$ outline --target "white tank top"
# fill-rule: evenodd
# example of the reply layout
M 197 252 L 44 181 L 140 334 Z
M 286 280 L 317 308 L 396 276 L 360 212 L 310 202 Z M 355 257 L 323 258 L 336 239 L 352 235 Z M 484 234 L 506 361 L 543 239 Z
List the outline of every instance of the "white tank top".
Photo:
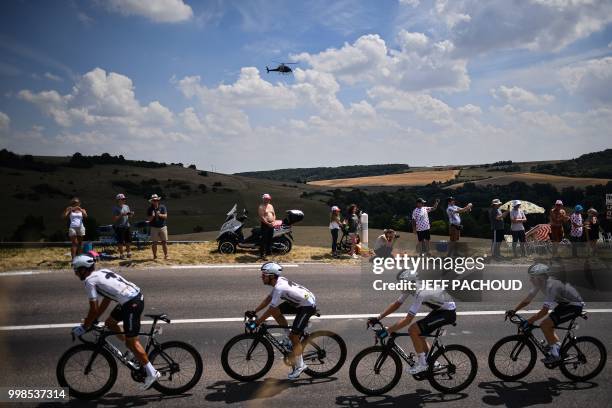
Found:
M 83 224 L 83 216 L 82 212 L 73 212 L 75 211 L 71 212 L 69 217 L 70 221 L 70 228 L 80 228 Z

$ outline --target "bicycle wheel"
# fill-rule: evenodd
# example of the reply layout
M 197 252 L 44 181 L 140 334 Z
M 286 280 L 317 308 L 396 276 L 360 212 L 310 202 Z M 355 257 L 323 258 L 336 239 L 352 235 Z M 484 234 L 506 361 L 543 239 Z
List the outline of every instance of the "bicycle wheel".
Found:
M 117 375 L 117 366 L 113 356 L 107 350 L 98 348 L 98 346 L 90 344 L 80 344 L 69 349 L 61 356 L 56 369 L 56 375 L 60 386 L 68 388 L 71 396 L 81 399 L 93 399 L 102 396 L 110 390 L 116 381 Z
M 149 358 L 152 365 L 160 372 L 161 376 L 152 386 L 156 390 L 167 395 L 174 395 L 183 393 L 194 387 L 201 378 L 203 371 L 203 364 L 201 356 L 196 349 L 189 344 L 178 341 L 169 341 L 162 344 L 150 353 Z
M 513 335 L 501 339 L 493 346 L 489 354 L 488 363 L 490 369 L 495 376 L 506 381 L 513 381 L 524 377 L 532 370 L 536 363 L 537 353 L 534 345 L 524 335 Z
M 433 388 L 444 393 L 456 393 L 468 387 L 473 381 L 477 373 L 477 359 L 473 352 L 467 347 L 460 345 L 449 345 L 442 349 L 438 349 L 432 356 L 429 362 L 428 379 Z
M 365 349 L 358 353 L 351 363 L 349 373 L 351 382 L 355 389 L 364 394 L 369 395 L 380 395 L 389 391 L 395 387 L 401 378 L 402 370 L 402 362 L 397 354 L 383 346 L 373 346 Z
M 561 372 L 569 379 L 575 381 L 585 381 L 593 378 L 601 372 L 606 364 L 607 354 L 605 347 L 598 339 L 592 337 L 584 336 L 569 341 L 563 348 L 559 354 L 564 357 L 560 367 Z
M 267 373 L 272 366 L 274 357 L 274 352 L 271 344 L 264 338 L 252 333 L 237 335 L 229 341 L 224 347 L 222 351 L 221 360 L 224 371 L 231 377 L 240 381 L 253 381 L 261 377 Z
M 347 351 L 346 345 L 343 339 L 338 335 L 329 331 L 316 331 L 309 336 L 303 343 L 303 362 L 309 366 L 305 371 L 306 374 L 314 378 L 328 377 L 339 371 L 346 359 Z

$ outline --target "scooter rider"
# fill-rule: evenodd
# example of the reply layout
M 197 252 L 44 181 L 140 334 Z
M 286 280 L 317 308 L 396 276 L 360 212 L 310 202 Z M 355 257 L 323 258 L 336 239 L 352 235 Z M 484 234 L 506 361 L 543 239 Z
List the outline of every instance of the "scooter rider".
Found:
M 88 255 L 79 255 L 74 258 L 72 265 L 75 273 L 85 284 L 85 289 L 89 298 L 89 311 L 83 323 L 73 328 L 72 333 L 76 336 L 82 336 L 105 311 L 112 300 L 118 303 L 104 323 L 115 333 L 122 332 L 118 325 L 118 321 L 123 321 L 123 333 L 116 336 L 125 341 L 126 345 L 134 354 L 146 371 L 146 378 L 140 389 L 147 390 L 160 377 L 160 373 L 154 368 L 139 340 L 138 336 L 140 329 L 140 319 L 144 306 L 144 298 L 139 287 L 108 269 L 95 270 L 95 259 Z M 103 298 L 98 304 L 98 294 Z
M 264 284 L 273 287 L 272 291 L 260 304 L 255 310 L 246 312 L 246 317 L 256 317 L 258 312 L 269 306 L 265 312 L 255 320 L 254 324 L 251 328 L 258 326 L 271 316 L 275 319 L 278 325 L 289 326 L 283 314 L 296 314 L 290 330 L 289 338 L 292 344 L 294 366 L 288 375 L 288 379 L 297 379 L 307 367 L 303 360 L 300 338 L 308 324 L 310 317 L 316 313 L 316 298 L 310 290 L 281 276 L 283 269 L 281 265 L 275 262 L 267 262 L 261 266 L 261 279 Z
M 397 300 L 389 305 L 377 318 L 368 318 L 368 326 L 373 325 L 398 309 L 413 292 L 415 297 L 408 311 L 407 316 L 384 330 L 380 335 L 396 332 L 405 327 L 410 325 L 408 330 L 418 358 L 416 365 L 408 369 L 409 373 L 414 375 L 429 369 L 426 358 L 430 347 L 423 335 L 428 335 L 438 328 L 449 324 L 453 324 L 456 320 L 456 304 L 444 290 L 419 290 L 420 283 L 416 274 L 405 271 L 400 278 L 410 282 L 414 289 L 403 292 Z M 411 325 L 412 322 L 422 305 L 429 306 L 433 310 L 424 318 Z
M 528 272 L 533 288 L 523 300 L 512 309 L 507 311 L 506 315 L 511 316 L 526 306 L 530 304 L 539 291 L 543 292 L 545 296 L 545 301 L 542 307 L 539 311 L 524 322 L 522 328 L 524 330 L 530 330 L 532 325 L 537 321 L 547 316 L 540 325 L 540 327 L 550 347 L 550 354 L 542 360 L 545 363 L 554 363 L 560 361 L 560 340 L 555 331 L 555 327 L 561 324 L 581 315 L 584 305 L 582 298 L 574 287 L 550 276 L 550 268 L 547 264 L 535 263 L 529 267 Z M 555 303 L 558 304 L 549 315 L 550 310 Z

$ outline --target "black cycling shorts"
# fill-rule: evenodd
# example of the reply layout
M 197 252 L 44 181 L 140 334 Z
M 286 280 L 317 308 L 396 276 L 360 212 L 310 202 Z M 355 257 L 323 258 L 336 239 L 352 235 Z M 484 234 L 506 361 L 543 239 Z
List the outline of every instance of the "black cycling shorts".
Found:
M 430 233 L 430 229 L 422 231 L 417 231 L 417 238 L 419 242 L 422 242 L 424 240 L 430 240 L 431 238 Z
M 279 310 L 284 314 L 295 314 L 295 318 L 293 321 L 291 328 L 291 333 L 296 334 L 302 334 L 307 326 L 312 315 L 316 313 L 316 306 L 304 306 L 298 307 L 288 302 L 284 302 L 279 305 Z
M 455 323 L 456 319 L 456 310 L 433 310 L 424 318 L 416 322 L 419 328 L 422 335 L 428 335 L 436 329 L 449 324 Z
M 582 306 L 571 305 L 567 304 L 558 304 L 553 311 L 549 314 L 549 318 L 551 319 L 555 326 L 573 319 L 581 315 L 583 308 Z
M 144 302 L 143 295 L 140 294 L 129 300 L 122 305 L 118 304 L 113 310 L 110 315 L 112 319 L 123 322 L 123 331 L 126 337 L 137 337 L 140 331 L 141 321 L 140 322 L 141 315 L 144 309 Z

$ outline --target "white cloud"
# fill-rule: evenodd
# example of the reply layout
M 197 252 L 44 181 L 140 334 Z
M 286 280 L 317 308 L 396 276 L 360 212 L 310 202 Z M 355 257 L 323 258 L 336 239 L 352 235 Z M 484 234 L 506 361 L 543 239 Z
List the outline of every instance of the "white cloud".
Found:
M 434 90 L 455 91 L 468 89 L 470 81 L 467 71 L 467 60 L 453 57 L 454 45 L 449 40 L 435 42 L 422 33 L 415 33 L 401 30 L 398 36 L 399 49 L 390 49 L 379 35 L 371 34 L 360 37 L 352 44 L 345 43 L 342 48 L 331 48 L 317 54 L 303 53 L 293 56 L 294 59 L 307 62 L 317 71 L 330 73 L 341 82 L 351 85 L 361 83 L 371 86 L 377 85 L 394 86 L 404 90 L 413 91 Z
M 64 80 L 60 77 L 49 72 L 45 72 L 44 75 L 44 77 L 50 80 L 58 82 L 60 82 Z
M 154 22 L 163 23 L 176 23 L 190 20 L 193 16 L 193 12 L 192 8 L 181 0 L 109 0 L 106 4 L 109 10 L 120 13 L 125 16 L 135 15 L 144 17 Z
M 612 66 L 612 57 L 605 57 L 598 59 L 593 59 L 573 64 L 562 69 L 559 74 L 561 82 L 570 94 L 576 94 L 580 95 L 589 101 L 596 101 L 609 104 L 612 103 Z
M 7 132 L 10 126 L 10 117 L 6 114 L 4 112 L 0 111 L 0 133 Z
M 461 55 L 477 54 L 502 49 L 523 49 L 547 51 L 558 51 L 575 42 L 601 30 L 612 21 L 612 2 L 605 0 L 495 0 L 484 2 L 477 0 L 437 0 L 435 6 L 436 14 L 432 17 L 434 21 L 441 18 L 446 20 L 446 24 L 451 33 L 451 37 Z
M 401 5 L 408 6 L 415 8 L 420 5 L 420 0 L 399 0 L 399 4 Z
M 517 86 L 509 87 L 503 85 L 495 89 L 490 90 L 491 95 L 502 102 L 515 105 L 518 104 L 522 104 L 535 106 L 548 104 L 554 101 L 554 96 L 546 94 L 539 95 Z

